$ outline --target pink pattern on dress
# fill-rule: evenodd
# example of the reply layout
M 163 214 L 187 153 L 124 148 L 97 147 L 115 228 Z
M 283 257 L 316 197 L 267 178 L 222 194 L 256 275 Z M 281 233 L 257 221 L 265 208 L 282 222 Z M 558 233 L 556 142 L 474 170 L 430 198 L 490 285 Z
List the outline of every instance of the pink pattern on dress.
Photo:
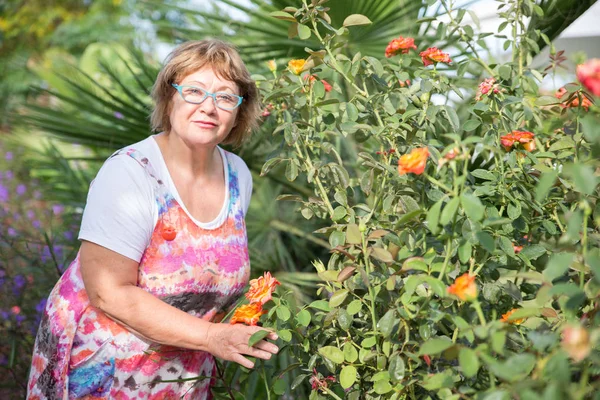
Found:
M 90 305 L 80 273 L 79 254 L 51 292 L 36 340 L 28 386 L 28 399 L 115 399 L 120 400 L 143 399 L 211 399 L 210 387 L 215 371 L 215 360 L 209 353 L 159 345 L 138 337 L 94 307 Z M 244 217 L 240 199 L 237 172 L 228 152 L 223 162 L 228 162 L 228 215 L 222 225 L 214 229 L 204 229 L 195 224 L 157 176 L 146 158 L 134 149 L 126 149 L 113 154 L 130 156 L 138 161 L 155 181 L 156 197 L 159 208 L 159 218 L 149 244 L 140 261 L 138 272 L 138 286 L 173 306 L 200 318 L 210 320 L 232 306 L 241 295 L 249 279 L 249 260 Z M 207 378 L 174 383 L 163 381 L 188 379 L 200 376 Z M 175 229 L 175 237 L 164 232 Z

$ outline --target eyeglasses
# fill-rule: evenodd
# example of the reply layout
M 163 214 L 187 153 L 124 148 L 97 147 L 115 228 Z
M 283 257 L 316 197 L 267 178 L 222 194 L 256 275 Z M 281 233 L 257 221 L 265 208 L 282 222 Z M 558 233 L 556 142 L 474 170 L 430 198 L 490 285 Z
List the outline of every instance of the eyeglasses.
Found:
M 232 110 L 238 107 L 243 102 L 243 97 L 237 95 L 224 92 L 211 93 L 199 87 L 184 85 L 180 85 L 173 83 L 172 85 L 180 94 L 184 101 L 193 104 L 201 104 L 208 96 L 212 97 L 216 106 L 224 110 Z

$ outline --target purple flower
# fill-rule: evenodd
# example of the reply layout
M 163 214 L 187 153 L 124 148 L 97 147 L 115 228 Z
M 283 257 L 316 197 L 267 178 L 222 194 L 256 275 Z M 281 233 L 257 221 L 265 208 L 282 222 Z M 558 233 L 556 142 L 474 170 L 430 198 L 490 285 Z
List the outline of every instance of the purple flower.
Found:
M 6 151 L 5 158 L 7 161 L 11 161 L 13 158 L 13 153 L 9 151 L 7 153 Z
M 3 185 L 0 182 L 0 202 L 7 202 L 9 198 L 9 193 L 8 188 Z
M 69 241 L 73 240 L 74 237 L 73 232 L 69 231 L 65 231 L 63 234 L 66 240 L 67 239 Z
M 2 354 L 0 354 L 0 365 L 8 365 L 8 359 L 6 355 Z
M 35 214 L 33 210 L 28 210 L 26 213 L 28 219 L 32 220 L 35 216 Z
M 40 314 L 44 312 L 47 302 L 47 298 L 42 298 L 39 303 L 36 305 L 35 310 Z
M 39 190 L 35 190 L 37 191 L 34 191 L 33 195 L 34 199 L 40 199 L 41 197 L 41 192 Z
M 32 222 L 32 226 L 37 229 L 40 229 L 41 227 L 41 222 L 39 220 L 35 220 Z
M 21 219 L 21 215 L 19 213 L 15 212 L 14 214 L 13 212 L 13 218 L 16 222 L 17 221 Z
M 54 215 L 59 215 L 64 211 L 64 207 L 61 205 L 53 205 L 52 208 Z
M 18 195 L 24 195 L 27 189 L 26 185 L 22 184 L 19 184 L 16 189 L 16 191 Z
M 21 289 L 25 286 L 26 282 L 26 278 L 24 276 L 20 275 L 16 275 L 13 281 L 15 288 Z
M 11 170 L 5 172 L 5 178 L 8 180 L 12 180 L 14 176 L 14 174 Z
M 51 254 L 48 246 L 44 246 L 41 253 L 41 259 L 42 263 L 46 263 L 47 261 L 51 259 Z
M 7 231 L 7 232 L 10 237 L 13 237 L 17 236 L 17 232 L 14 228 L 10 227 L 9 227 Z
M 114 117 L 118 119 L 123 119 L 124 115 L 123 117 L 123 114 L 117 111 L 118 112 L 114 112 Z

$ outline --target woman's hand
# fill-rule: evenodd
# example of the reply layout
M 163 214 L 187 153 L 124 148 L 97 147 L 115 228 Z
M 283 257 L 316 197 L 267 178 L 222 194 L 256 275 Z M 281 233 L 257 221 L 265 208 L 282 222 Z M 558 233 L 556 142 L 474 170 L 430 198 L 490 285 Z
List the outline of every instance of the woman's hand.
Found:
M 248 347 L 248 342 L 251 336 L 258 331 L 267 329 L 256 326 L 249 326 L 238 324 L 233 325 L 229 324 L 214 323 L 210 324 L 206 332 L 206 341 L 207 351 L 217 357 L 226 360 L 235 362 L 247 368 L 253 368 L 255 364 L 242 355 L 246 355 L 262 359 L 269 360 L 273 354 L 277 353 L 279 349 L 276 345 L 263 339 L 252 347 Z M 277 340 L 278 336 L 272 331 L 266 338 L 272 340 Z

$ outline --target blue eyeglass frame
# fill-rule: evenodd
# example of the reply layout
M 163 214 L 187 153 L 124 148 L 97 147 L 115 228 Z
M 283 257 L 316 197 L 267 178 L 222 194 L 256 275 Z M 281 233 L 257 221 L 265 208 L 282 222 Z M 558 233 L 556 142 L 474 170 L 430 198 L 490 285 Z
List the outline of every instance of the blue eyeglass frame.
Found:
M 214 102 L 215 106 L 224 110 L 231 110 L 235 109 L 241 105 L 243 101 L 243 97 L 238 95 L 233 94 L 224 92 L 220 92 L 212 93 L 200 87 L 189 85 L 180 85 L 174 83 L 170 84 L 177 90 L 184 101 L 191 104 L 200 104 L 205 101 L 208 96 L 212 97 Z M 185 87 L 192 88 L 201 90 L 205 93 L 204 98 L 198 102 L 193 102 L 186 100 L 181 90 Z M 238 97 L 238 103 L 234 106 L 230 108 L 220 106 L 217 102 L 216 95 L 219 93 L 224 93 L 228 95 Z

